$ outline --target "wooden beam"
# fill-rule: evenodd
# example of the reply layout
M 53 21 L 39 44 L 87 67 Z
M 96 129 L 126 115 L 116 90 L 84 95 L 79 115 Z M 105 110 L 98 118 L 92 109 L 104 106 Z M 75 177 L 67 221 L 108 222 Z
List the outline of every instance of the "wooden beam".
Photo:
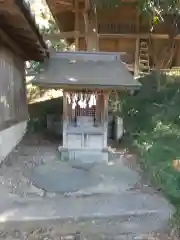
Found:
M 122 38 L 132 38 L 136 39 L 137 38 L 137 34 L 98 34 L 98 37 L 103 39 L 104 38 L 110 38 L 111 40 L 111 38 L 115 39 Z
M 90 3 L 90 0 L 85 0 L 85 4 L 84 19 L 85 26 L 86 40 L 87 51 L 97 51 L 99 48 L 99 40 L 97 32 L 97 17 L 96 12 L 92 7 Z
M 24 30 L 26 29 L 15 28 L 7 26 L 4 26 L 3 29 L 5 29 L 6 33 L 6 35 L 14 36 L 13 37 L 14 41 L 17 42 L 19 41 L 20 42 L 26 43 L 37 46 L 38 43 L 32 38 L 32 34 L 29 33 L 31 32 Z
M 165 34 L 99 34 L 98 37 L 102 39 L 107 38 L 115 39 L 120 38 L 127 38 L 136 39 L 141 37 L 143 38 L 147 38 L 151 37 L 153 39 L 162 40 L 160 39 L 165 39 L 165 40 L 169 38 L 169 36 Z M 64 39 L 73 38 L 75 39 L 78 35 L 78 38 L 84 38 L 88 35 L 84 33 L 80 33 L 76 31 L 72 31 L 70 32 L 64 32 L 55 34 L 51 34 L 45 35 L 43 36 L 44 40 L 57 40 Z M 180 40 L 180 35 L 179 35 L 174 39 Z
M 88 12 L 90 9 L 90 0 L 85 0 L 85 10 L 84 8 L 85 12 Z
M 85 28 L 86 40 L 85 38 L 86 42 L 86 47 L 88 44 L 88 37 L 87 37 L 89 30 L 89 20 L 88 16 L 89 6 L 90 8 L 89 4 L 89 0 L 85 0 L 85 7 L 83 15 L 84 17 L 84 22 Z
M 134 58 L 135 57 L 134 71 L 134 75 L 135 77 L 138 76 L 139 72 L 139 59 L 140 43 L 140 37 L 137 37 L 136 40 L 135 54 Z M 137 7 L 137 11 L 136 26 L 136 33 L 138 33 L 140 29 L 140 20 L 139 7 Z
M 135 56 L 135 60 L 134 71 L 134 75 L 135 77 L 138 76 L 139 72 L 139 58 L 140 44 L 140 37 L 137 37 L 136 40 Z
M 79 13 L 83 13 L 82 14 L 85 12 L 84 8 L 81 7 L 81 9 L 79 5 L 79 7 Z M 74 8 L 70 11 L 75 12 L 75 8 Z
M 48 56 L 47 47 L 42 38 L 41 34 L 40 34 L 38 26 L 36 25 L 35 18 L 33 18 L 30 10 L 30 6 L 24 1 L 14 0 L 17 8 L 20 12 L 24 19 L 24 20 L 29 27 L 30 25 L 31 31 L 32 29 L 32 34 L 41 47 L 43 52 L 44 52 L 46 56 Z
M 153 33 L 155 34 L 150 34 L 150 37 L 153 39 L 169 39 L 169 35 L 167 34 L 159 34 Z M 175 37 L 176 40 L 180 40 L 180 34 Z M 149 38 L 148 34 L 147 37 L 148 38 Z
M 72 3 L 65 1 L 59 0 L 61 1 L 57 1 L 56 4 L 56 5 L 59 4 L 57 5 L 61 4 L 59 5 L 71 6 L 72 8 L 73 4 Z
M 43 36 L 44 40 L 57 40 L 57 41 L 61 39 L 76 38 L 76 37 L 81 38 L 85 37 L 85 34 L 82 34 L 78 31 L 72 31 L 68 32 L 65 32 L 53 34 L 54 33 L 48 34 L 47 34 Z
M 30 59 L 30 57 L 37 61 L 42 61 L 43 58 L 47 56 L 47 55 L 42 49 L 37 42 L 34 42 L 33 39 L 32 39 L 21 34 L 22 35 L 19 35 L 19 31 L 17 32 L 13 29 L 5 27 L 4 29 L 0 28 L 1 31 L 4 37 L 2 37 L 2 39 L 3 41 L 9 43 L 11 40 L 11 44 L 8 44 L 11 49 L 17 54 L 21 55 L 25 60 Z M 7 40 L 8 37 L 9 40 Z M 0 35 L 1 37 L 1 32 Z M 6 39 L 5 38 L 6 35 Z M 28 49 L 27 47 L 28 45 Z M 7 30 L 4 30 L 5 29 Z
M 0 37 L 2 37 L 2 38 L 9 46 L 11 48 L 16 52 L 14 53 L 18 53 L 17 54 L 22 56 L 22 58 L 26 60 L 29 59 L 28 55 L 26 55 L 26 54 L 13 40 L 6 34 L 4 30 L 0 29 Z
M 95 17 L 95 24 L 96 38 L 96 51 L 99 51 L 99 43 L 98 30 L 98 21 L 97 14 L 97 10 L 95 7 L 94 11 Z
M 77 34 L 79 30 L 79 1 L 77 0 L 75 0 L 75 28 L 74 28 L 76 32 L 75 41 L 75 48 L 77 52 L 79 49 L 79 34 Z
M 145 38 L 160 39 L 158 40 L 163 39 L 169 39 L 169 35 L 167 34 L 161 34 L 155 33 L 149 34 L 151 33 L 143 34 L 136 34 L 138 33 L 130 34 L 110 34 L 106 33 L 108 34 L 98 34 L 98 37 L 103 39 L 104 38 L 115 38 L 113 39 L 122 38 L 127 38 L 136 39 L 137 37 L 141 38 Z M 176 40 L 180 40 L 180 34 L 175 37 Z

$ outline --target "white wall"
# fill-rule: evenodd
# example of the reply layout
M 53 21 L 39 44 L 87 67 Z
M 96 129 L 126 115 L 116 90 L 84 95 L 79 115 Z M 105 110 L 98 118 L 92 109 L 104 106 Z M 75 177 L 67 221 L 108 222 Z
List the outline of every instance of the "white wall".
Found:
M 21 140 L 24 135 L 26 131 L 27 123 L 28 122 L 24 121 L 14 125 L 2 131 L 0 131 L 0 163 L 3 161 L 14 148 Z

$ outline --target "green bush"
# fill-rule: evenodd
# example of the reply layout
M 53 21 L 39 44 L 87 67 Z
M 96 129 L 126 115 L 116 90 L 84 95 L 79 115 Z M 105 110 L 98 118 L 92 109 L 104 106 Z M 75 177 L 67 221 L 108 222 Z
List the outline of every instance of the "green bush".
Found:
M 135 96 L 129 96 L 125 95 L 121 100 L 121 113 L 124 117 L 124 122 L 126 130 L 131 136 L 133 146 L 135 146 L 138 151 L 141 161 L 141 163 L 154 185 L 161 189 L 169 198 L 172 203 L 176 205 L 180 205 L 180 172 L 173 167 L 173 160 L 178 159 L 180 160 L 180 83 L 179 79 L 163 76 L 161 76 L 161 86 L 160 90 L 156 87 L 157 85 L 155 76 L 151 75 L 146 78 L 142 79 L 142 87 L 139 93 Z
M 42 131 L 46 129 L 47 115 L 52 114 L 62 115 L 63 109 L 63 103 L 62 98 L 59 98 L 55 99 L 47 100 L 45 101 L 32 104 L 29 104 L 28 108 L 29 112 L 28 131 L 31 132 L 38 132 Z

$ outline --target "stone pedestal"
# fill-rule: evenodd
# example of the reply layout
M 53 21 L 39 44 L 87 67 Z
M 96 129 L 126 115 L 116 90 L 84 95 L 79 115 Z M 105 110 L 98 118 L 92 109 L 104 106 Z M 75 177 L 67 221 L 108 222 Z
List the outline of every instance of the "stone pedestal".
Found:
M 60 147 L 59 146 L 58 150 L 60 154 L 60 159 L 63 161 L 69 161 L 67 160 L 74 161 L 80 161 L 84 162 L 84 161 L 88 163 L 97 162 L 108 162 L 109 158 L 109 153 L 107 149 L 102 149 L 101 151 L 96 149 L 90 149 L 92 150 L 86 149 L 71 149 Z

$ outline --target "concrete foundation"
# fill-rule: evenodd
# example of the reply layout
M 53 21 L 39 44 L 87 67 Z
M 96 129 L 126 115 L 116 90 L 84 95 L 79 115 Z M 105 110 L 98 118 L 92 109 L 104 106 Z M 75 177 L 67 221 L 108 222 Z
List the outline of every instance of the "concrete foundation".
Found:
M 27 123 L 27 121 L 23 121 L 8 128 L 2 131 L 0 131 L 0 163 L 4 160 L 13 149 L 20 141 L 24 135 L 26 131 Z

